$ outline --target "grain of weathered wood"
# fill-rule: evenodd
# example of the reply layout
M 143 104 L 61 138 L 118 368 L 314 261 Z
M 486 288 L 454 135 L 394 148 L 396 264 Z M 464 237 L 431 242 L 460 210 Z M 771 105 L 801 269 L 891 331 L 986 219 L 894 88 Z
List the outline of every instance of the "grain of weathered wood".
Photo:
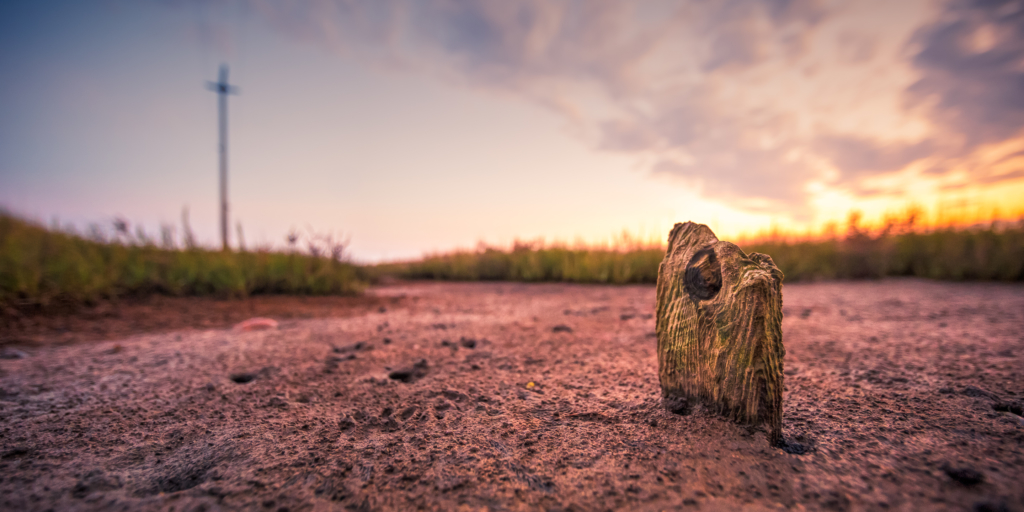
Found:
M 660 266 L 657 288 L 657 321 L 659 376 L 666 405 L 675 409 L 687 409 L 697 404 L 702 404 L 742 423 L 767 426 L 770 443 L 778 446 L 781 442 L 783 379 L 782 299 L 781 290 L 783 275 L 769 256 L 756 253 L 746 254 L 734 244 L 719 240 L 707 226 L 688 222 L 675 225 L 669 236 L 667 253 Z

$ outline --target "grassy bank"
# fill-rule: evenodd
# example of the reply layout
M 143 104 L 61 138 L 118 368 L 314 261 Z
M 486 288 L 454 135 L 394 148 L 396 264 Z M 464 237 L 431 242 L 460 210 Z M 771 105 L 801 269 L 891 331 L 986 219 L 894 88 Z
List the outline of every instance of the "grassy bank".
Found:
M 769 254 L 785 274 L 787 282 L 819 280 L 876 278 L 894 276 L 912 276 L 945 280 L 983 280 L 1024 281 L 1024 223 L 1019 222 L 1011 226 L 980 228 L 950 228 L 926 231 L 907 230 L 897 233 L 888 230 L 874 234 L 852 228 L 847 236 L 801 241 L 768 239 L 740 244 L 744 251 Z M 563 247 L 544 247 L 519 244 L 510 250 L 490 248 L 429 256 L 419 261 L 378 266 L 378 272 L 411 279 L 549 281 L 588 283 L 655 283 L 664 248 L 640 247 L 627 250 L 595 249 L 574 249 Z
M 744 251 L 769 254 L 784 273 L 787 281 L 876 278 L 895 276 L 910 276 L 943 280 L 983 280 L 1016 281 L 1024 280 L 1024 226 L 1019 224 L 1002 229 L 987 228 L 963 229 L 949 228 L 931 231 L 871 236 L 863 233 L 840 239 L 792 242 L 768 240 L 743 246 Z
M 429 256 L 417 261 L 362 267 L 344 261 L 342 244 L 316 245 L 316 238 L 308 240 L 309 253 L 260 251 L 223 252 L 195 247 L 185 221 L 185 248 L 175 248 L 166 235 L 161 247 L 140 232 L 132 236 L 124 225 L 107 237 L 94 233 L 87 237 L 44 227 L 0 212 L 0 307 L 34 307 L 55 304 L 83 304 L 102 299 L 153 294 L 188 296 L 242 297 L 259 294 L 292 294 L 317 295 L 358 293 L 367 282 L 389 275 L 400 278 L 467 281 L 494 280 L 627 284 L 655 282 L 664 248 L 632 244 L 628 249 L 582 248 L 518 243 L 510 249 L 486 248 Z M 852 226 L 846 236 L 797 241 L 775 238 L 739 243 L 745 251 L 769 253 L 786 275 L 786 282 L 912 276 L 946 280 L 1024 281 L 1024 221 L 999 227 L 916 230 L 904 227 L 872 234 Z
M 305 254 L 262 251 L 248 252 L 223 252 L 191 247 L 180 250 L 159 247 L 144 236 L 124 236 L 110 240 L 92 240 L 76 235 L 50 229 L 0 212 L 0 305 L 19 307 L 48 305 L 58 303 L 83 303 L 113 297 L 153 294 L 236 297 L 258 294 L 308 294 L 313 295 L 358 293 L 363 284 L 360 267 L 330 257 L 317 257 Z
M 430 256 L 414 262 L 382 265 L 376 268 L 379 273 L 409 279 L 429 279 L 473 281 L 480 280 L 506 280 L 532 282 L 550 281 L 586 283 L 652 283 L 656 281 L 658 266 L 665 252 L 660 248 L 639 248 L 629 251 L 621 251 L 590 249 L 574 249 L 563 247 L 541 247 L 519 244 L 511 250 L 488 248 L 477 251 L 460 251 L 447 254 Z

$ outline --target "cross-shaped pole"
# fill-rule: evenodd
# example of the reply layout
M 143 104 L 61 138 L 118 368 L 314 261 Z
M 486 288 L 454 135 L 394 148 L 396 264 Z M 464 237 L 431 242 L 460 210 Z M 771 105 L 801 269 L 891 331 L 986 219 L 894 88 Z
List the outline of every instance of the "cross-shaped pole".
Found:
M 240 89 L 228 83 L 228 68 L 227 64 L 221 64 L 218 82 L 207 82 L 207 88 L 218 93 L 219 109 L 219 168 L 220 172 L 221 226 L 222 249 L 225 251 L 229 250 L 228 239 L 228 211 L 227 188 L 227 95 L 232 94 L 238 94 Z

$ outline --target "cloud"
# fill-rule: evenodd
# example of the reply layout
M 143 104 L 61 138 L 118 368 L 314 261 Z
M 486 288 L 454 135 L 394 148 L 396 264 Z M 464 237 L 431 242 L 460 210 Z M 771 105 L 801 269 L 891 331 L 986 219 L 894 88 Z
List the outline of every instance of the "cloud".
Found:
M 784 114 L 726 109 L 713 84 L 759 66 L 797 58 L 805 51 L 810 30 L 823 16 L 824 9 L 815 2 L 785 1 L 736 1 L 713 4 L 669 2 L 639 6 L 621 2 L 441 2 L 418 9 L 415 23 L 410 30 L 418 48 L 439 46 L 443 50 L 439 58 L 466 80 L 481 86 L 511 90 L 564 112 L 592 137 L 595 146 L 605 150 L 653 154 L 657 163 L 651 171 L 683 178 L 698 185 L 708 195 L 749 204 L 774 202 L 779 209 L 796 211 L 808 203 L 803 187 L 811 173 L 807 165 L 792 156 L 793 141 L 765 142 L 783 131 Z
M 921 49 L 913 58 L 913 64 L 921 73 L 921 77 L 908 91 L 911 101 L 926 108 L 936 124 L 949 134 L 959 137 L 965 150 L 981 144 L 1002 141 L 1019 133 L 1024 125 L 1024 1 L 1004 0 L 958 0 L 950 3 L 940 20 L 921 29 L 915 38 Z
M 814 147 L 817 152 L 842 171 L 841 177 L 844 182 L 853 181 L 862 177 L 885 173 L 901 169 L 912 162 L 925 158 L 934 153 L 934 144 L 930 139 L 912 143 L 892 142 L 888 143 L 864 137 L 824 135 L 815 140 Z
M 1024 123 L 1024 2 L 1004 0 L 955 0 L 930 13 L 927 2 L 828 2 L 824 0 L 727 0 L 719 2 L 624 2 L 612 0 L 526 0 L 508 3 L 483 0 L 314 0 L 298 3 L 251 0 L 244 3 L 284 33 L 373 61 L 404 65 L 467 85 L 516 94 L 562 113 L 598 149 L 635 155 L 651 163 L 652 174 L 677 178 L 700 187 L 704 194 L 744 208 L 807 216 L 814 184 L 868 195 L 882 192 L 863 181 L 897 171 L 928 157 L 932 174 L 958 167 L 943 160 L 964 159 L 981 146 L 1018 136 Z M 977 168 L 978 182 L 1019 173 Z

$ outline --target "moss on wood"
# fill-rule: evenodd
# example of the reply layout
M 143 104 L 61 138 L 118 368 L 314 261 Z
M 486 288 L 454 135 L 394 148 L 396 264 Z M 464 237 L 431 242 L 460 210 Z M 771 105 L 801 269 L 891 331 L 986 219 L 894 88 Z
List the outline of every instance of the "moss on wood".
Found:
M 676 409 L 686 409 L 699 403 L 744 424 L 765 425 L 772 445 L 781 444 L 783 377 L 782 300 L 781 287 L 783 275 L 769 256 L 756 253 L 746 254 L 734 244 L 719 240 L 707 226 L 688 222 L 675 225 L 669 237 L 667 253 L 659 268 L 657 288 L 657 322 L 659 375 L 666 405 Z

